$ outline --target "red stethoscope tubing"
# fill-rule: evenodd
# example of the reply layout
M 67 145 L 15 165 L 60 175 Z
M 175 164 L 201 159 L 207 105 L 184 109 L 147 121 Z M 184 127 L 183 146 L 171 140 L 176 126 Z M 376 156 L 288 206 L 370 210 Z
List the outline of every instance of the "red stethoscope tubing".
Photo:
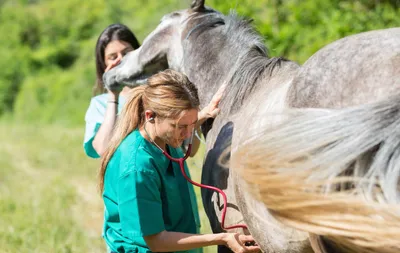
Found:
M 192 143 L 194 132 L 192 132 L 192 134 L 188 148 L 184 157 L 180 158 L 174 158 L 171 156 L 156 143 L 154 141 L 150 136 L 146 129 L 146 123 L 149 121 L 154 119 L 155 118 L 150 118 L 150 119 L 146 121 L 144 125 L 144 129 L 149 139 L 169 160 L 179 163 L 180 169 L 185 179 L 190 183 L 198 187 L 209 189 L 215 191 L 216 191 L 222 195 L 224 203 L 222 212 L 221 217 L 221 227 L 223 230 L 227 230 L 239 228 L 248 229 L 248 227 L 247 226 L 243 224 L 239 224 L 231 226 L 225 227 L 225 219 L 227 211 L 227 198 L 225 193 L 220 189 L 216 187 L 202 184 L 193 181 L 188 177 L 184 168 L 184 162 L 189 156 L 191 152 L 192 144 Z
M 189 156 L 191 152 L 192 145 L 191 141 L 184 157 L 180 158 L 174 158 L 167 153 L 166 151 L 162 150 L 162 153 L 170 160 L 175 162 L 179 164 L 180 168 L 181 171 L 185 179 L 190 183 L 198 187 L 209 189 L 215 191 L 216 191 L 222 195 L 224 203 L 222 212 L 221 217 L 221 227 L 223 230 L 227 230 L 239 228 L 248 229 L 247 225 L 241 224 L 234 225 L 226 227 L 225 226 L 225 219 L 227 211 L 227 197 L 225 193 L 220 189 L 216 187 L 211 186 L 202 184 L 195 182 L 188 177 L 184 168 L 184 162 Z

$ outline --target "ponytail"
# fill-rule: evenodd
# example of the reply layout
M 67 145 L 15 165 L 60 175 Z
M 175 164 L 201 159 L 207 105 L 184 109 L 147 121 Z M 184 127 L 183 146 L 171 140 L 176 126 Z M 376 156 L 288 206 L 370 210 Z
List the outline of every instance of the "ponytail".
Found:
M 154 75 L 149 78 L 146 85 L 141 85 L 132 89 L 129 93 L 128 99 L 119 117 L 108 147 L 102 157 L 99 173 L 99 189 L 102 193 L 104 189 L 104 181 L 107 165 L 120 144 L 130 133 L 144 124 L 144 115 L 145 109 L 151 109 L 159 118 L 177 117 L 182 111 L 196 108 L 197 109 L 199 105 L 198 93 L 196 88 L 184 74 L 171 70 L 165 70 Z
M 128 95 L 128 99 L 117 121 L 116 127 L 114 129 L 113 134 L 107 149 L 101 159 L 101 164 L 99 172 L 99 189 L 102 194 L 104 187 L 104 179 L 107 165 L 116 150 L 122 141 L 129 134 L 137 128 L 142 124 L 144 112 L 143 99 L 144 92 L 147 86 L 148 85 L 141 85 L 131 90 Z

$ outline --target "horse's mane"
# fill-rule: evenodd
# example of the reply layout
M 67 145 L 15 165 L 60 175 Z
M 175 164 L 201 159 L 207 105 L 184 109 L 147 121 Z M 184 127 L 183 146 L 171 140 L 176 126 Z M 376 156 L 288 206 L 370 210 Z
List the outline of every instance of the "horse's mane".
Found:
M 194 26 L 188 33 L 186 39 L 191 36 L 195 37 L 210 29 L 210 27 L 222 26 L 221 33 L 225 35 L 225 45 L 237 45 L 240 47 L 238 59 L 232 66 L 229 71 L 228 77 L 225 81 L 229 87 L 226 91 L 223 99 L 221 103 L 221 108 L 229 108 L 228 113 L 233 113 L 242 106 L 243 102 L 256 87 L 258 78 L 263 75 L 271 75 L 275 68 L 280 66 L 287 59 L 281 58 L 269 58 L 268 54 L 268 50 L 264 43 L 264 40 L 251 24 L 252 20 L 247 19 L 243 17 L 238 16 L 236 12 L 232 11 L 229 15 L 225 16 L 218 12 L 208 12 L 191 18 L 202 18 L 202 22 Z
M 267 75 L 271 76 L 275 68 L 280 66 L 283 61 L 287 60 L 283 58 L 269 58 L 268 54 L 268 50 L 265 45 L 263 39 L 257 31 L 251 26 L 251 21 L 240 17 L 236 13 L 232 12 L 229 16 L 226 16 L 226 26 L 225 30 L 227 34 L 233 34 L 236 36 L 228 36 L 229 39 L 237 41 L 243 45 L 247 45 L 241 52 L 238 60 L 231 70 L 232 75 L 228 81 L 229 87 L 225 95 L 223 102 L 229 109 L 229 113 L 233 113 L 241 107 L 244 101 L 252 91 L 256 88 L 257 80 L 263 75 Z

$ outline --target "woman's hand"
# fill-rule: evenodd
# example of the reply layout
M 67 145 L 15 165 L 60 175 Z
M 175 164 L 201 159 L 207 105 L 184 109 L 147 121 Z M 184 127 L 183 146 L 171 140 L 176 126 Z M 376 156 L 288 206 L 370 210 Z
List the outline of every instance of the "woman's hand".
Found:
M 259 246 L 255 244 L 253 237 L 250 235 L 243 235 L 236 233 L 226 233 L 225 241 L 227 246 L 234 252 L 237 253 L 256 253 L 261 252 L 260 248 Z M 254 246 L 246 246 L 246 243 L 252 245 L 254 244 Z
M 112 96 L 111 97 L 116 99 L 116 101 L 118 101 L 118 97 L 123 87 L 121 84 L 117 89 L 113 90 L 115 89 L 111 90 L 107 89 L 108 93 Z M 121 62 L 121 58 L 117 58 L 117 59 L 109 64 L 106 68 L 104 73 L 108 72 L 108 71 L 116 66 Z
M 226 84 L 223 84 L 214 95 L 212 98 L 210 103 L 204 108 L 199 112 L 199 121 L 204 121 L 209 118 L 214 118 L 219 114 L 220 110 L 218 107 L 221 99 L 226 87 Z

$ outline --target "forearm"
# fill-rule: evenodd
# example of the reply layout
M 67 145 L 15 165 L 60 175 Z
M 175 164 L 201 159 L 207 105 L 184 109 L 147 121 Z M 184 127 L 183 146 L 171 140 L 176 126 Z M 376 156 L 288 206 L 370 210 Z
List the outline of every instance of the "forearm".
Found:
M 226 245 L 225 234 L 204 234 L 204 235 L 173 232 L 164 231 L 158 234 L 144 237 L 145 240 L 149 247 L 151 251 L 156 252 L 171 252 L 188 250 L 198 248 L 214 245 Z
M 117 120 L 118 108 L 118 104 L 116 103 L 107 103 L 106 111 L 104 116 L 104 120 L 101 125 L 93 140 L 93 147 L 100 156 L 103 154 L 108 146 L 110 140 Z M 109 101 L 118 101 L 118 98 L 114 99 L 110 98 Z

